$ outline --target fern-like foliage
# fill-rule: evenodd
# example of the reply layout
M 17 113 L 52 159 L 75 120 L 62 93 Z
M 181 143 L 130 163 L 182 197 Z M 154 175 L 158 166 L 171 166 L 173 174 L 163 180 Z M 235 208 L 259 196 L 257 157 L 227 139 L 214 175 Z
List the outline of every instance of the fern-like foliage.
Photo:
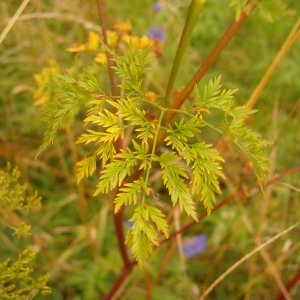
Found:
M 237 90 L 226 90 L 221 87 L 221 77 L 210 81 L 202 93 L 195 87 L 193 104 L 189 110 L 177 110 L 176 121 L 166 126 L 165 122 L 169 109 L 148 100 L 142 88 L 143 79 L 149 60 L 147 50 L 135 50 L 131 43 L 125 55 L 111 54 L 116 64 L 114 68 L 120 79 L 119 87 L 125 92 L 121 97 L 111 97 L 102 91 L 94 73 L 90 70 L 86 71 L 81 79 L 69 73 L 65 75 L 59 74 L 53 78 L 52 99 L 48 101 L 44 109 L 45 117 L 48 127 L 41 150 L 52 143 L 58 129 L 63 123 L 68 115 L 72 115 L 80 107 L 88 107 L 84 122 L 88 129 L 78 138 L 77 143 L 94 144 L 94 151 L 79 162 L 77 176 L 78 182 L 85 176 L 90 176 L 97 170 L 97 161 L 101 162 L 100 180 L 94 195 L 101 193 L 106 194 L 119 188 L 114 201 L 114 212 L 117 213 L 121 207 L 131 205 L 136 208 L 131 220 L 135 225 L 126 233 L 126 242 L 131 248 L 133 256 L 141 263 L 146 260 L 152 250 L 153 245 L 158 245 L 158 233 L 168 236 L 168 227 L 162 211 L 149 203 L 154 200 L 159 205 L 159 196 L 149 182 L 150 174 L 160 168 L 162 182 L 170 197 L 171 205 L 176 206 L 197 221 L 197 209 L 194 202 L 196 196 L 201 200 L 209 215 L 216 201 L 216 194 L 220 194 L 219 178 L 225 178 L 220 164 L 225 162 L 212 145 L 197 140 L 204 128 L 211 128 L 227 136 L 244 151 L 253 164 L 255 172 L 260 182 L 264 182 L 264 172 L 267 168 L 267 158 L 262 149 L 268 144 L 244 125 L 245 118 L 254 111 L 241 107 L 235 107 L 234 96 Z M 217 109 L 223 116 L 223 122 L 217 127 L 206 121 L 203 114 L 215 112 Z M 129 142 L 125 149 L 116 149 L 117 141 L 129 136 Z M 133 181 L 127 179 L 138 170 L 145 171 Z M 169 149 L 163 153 L 157 150 L 162 143 Z M 155 116 L 149 120 L 145 107 Z
M 50 276 L 47 274 L 38 278 L 33 278 L 34 270 L 32 265 L 36 258 L 37 253 L 29 249 L 25 249 L 19 252 L 17 261 L 12 262 L 10 257 L 0 262 L 0 299 L 9 299 L 22 300 L 32 299 L 39 295 L 45 296 L 51 294 L 51 288 L 47 286 Z M 11 228 L 18 237 L 27 238 L 30 233 L 31 226 L 27 225 L 23 222 L 16 222 L 16 218 L 12 218 L 16 213 L 21 216 L 27 211 L 33 211 L 41 208 L 41 198 L 36 194 L 32 196 L 28 196 L 26 191 L 27 187 L 20 183 L 20 171 L 16 168 L 10 171 L 10 165 L 7 172 L 0 171 L 0 210 L 1 218 L 0 227 L 3 235 L 8 232 L 7 228 Z M 6 239 L 12 238 L 7 236 Z
M 163 214 L 160 210 L 152 206 L 147 205 L 143 203 L 137 207 L 131 220 L 134 224 L 132 228 L 127 232 L 126 237 L 126 244 L 132 247 L 132 253 L 139 263 L 142 264 L 147 258 L 152 251 L 153 245 L 158 245 L 156 230 L 161 231 L 168 238 L 168 226 Z
M 200 96 L 198 88 L 195 86 L 195 94 L 194 111 L 198 111 L 215 108 L 223 112 L 223 123 L 217 128 L 211 125 L 215 129 L 230 138 L 248 157 L 252 163 L 257 177 L 261 185 L 261 187 L 265 179 L 265 173 L 268 169 L 267 163 L 268 158 L 261 149 L 265 148 L 269 143 L 263 140 L 262 140 L 260 135 L 252 131 L 245 126 L 244 122 L 248 115 L 256 112 L 245 107 L 234 107 L 234 101 L 233 94 L 238 90 L 226 90 L 221 88 L 220 81 L 221 77 L 220 76 L 214 80 L 210 80 L 209 84 L 204 90 L 202 97 Z
M 193 176 L 191 182 L 193 194 L 201 194 L 200 200 L 204 202 L 204 206 L 207 210 L 208 214 L 210 214 L 212 209 L 215 202 L 215 193 L 222 194 L 219 186 L 218 177 L 221 177 L 225 179 L 225 177 L 221 170 L 219 162 L 225 162 L 218 154 L 216 150 L 210 148 L 211 146 L 204 143 L 196 143 L 191 146 L 191 150 L 194 154 L 194 161 L 192 166 L 193 172 Z
M 169 133 L 168 137 L 164 140 L 167 142 L 167 146 L 169 145 L 179 153 L 183 152 L 187 143 L 188 138 L 194 137 L 195 132 L 200 132 L 199 127 L 201 127 L 205 126 L 203 122 L 196 116 L 193 116 L 192 118 L 187 121 L 183 120 L 182 118 L 178 124 L 175 122 L 174 126 L 170 128 L 167 132 Z
M 134 101 L 141 101 L 141 99 L 146 99 L 145 94 L 142 90 L 142 77 L 147 70 L 146 65 L 150 62 L 148 49 L 144 49 L 143 51 L 136 51 L 132 43 L 130 43 L 129 48 L 125 55 L 121 56 L 118 56 L 112 53 L 113 59 L 116 63 L 116 66 L 114 68 L 116 72 L 122 79 L 122 81 L 119 87 L 127 91 L 127 97 Z
M 95 76 L 91 71 L 87 70 L 84 72 L 82 78 L 74 78 L 72 75 L 72 69 L 66 74 L 61 74 L 59 69 L 54 72 L 55 69 L 52 62 L 50 70 L 54 71 L 50 75 L 47 67 L 40 75 L 36 75 L 36 79 L 38 84 L 38 91 L 35 95 L 38 104 L 42 104 L 45 106 L 42 109 L 44 116 L 41 120 L 47 124 L 47 129 L 44 135 L 44 142 L 40 147 L 38 155 L 47 147 L 52 144 L 56 136 L 58 129 L 67 122 L 69 121 L 68 118 L 72 120 L 73 116 L 77 113 L 80 107 L 87 104 L 93 104 L 98 109 L 103 106 L 104 101 L 95 100 L 88 94 L 91 92 L 99 93 L 101 91 L 99 83 Z M 74 68 L 79 67 L 75 63 Z M 43 97 L 43 90 L 45 95 Z
M 262 1 L 256 0 L 251 2 L 253 3 L 251 4 L 258 4 L 259 15 L 264 19 L 269 22 L 272 22 L 277 19 L 285 15 L 292 14 L 293 12 L 287 8 L 287 6 L 279 0 L 264 0 Z M 246 1 L 242 0 L 234 0 L 230 1 L 229 6 L 235 11 L 236 19 L 239 19 L 240 16 L 243 11 L 244 8 L 246 12 L 246 13 L 251 9 L 251 5 L 249 5 L 245 8 Z
M 225 115 L 225 118 L 221 128 L 224 134 L 228 136 L 238 147 L 242 149 L 252 163 L 255 172 L 260 184 L 262 189 L 262 184 L 265 180 L 265 173 L 268 169 L 267 161 L 269 160 L 262 150 L 262 149 L 268 145 L 268 141 L 262 140 L 260 135 L 252 131 L 244 126 L 244 121 L 242 117 L 233 120 L 229 123 Z
M 134 102 L 132 98 L 130 97 L 123 101 L 118 101 L 116 102 L 108 101 L 111 105 L 118 109 L 118 113 L 124 120 L 129 122 L 133 126 L 138 126 L 134 131 L 138 132 L 137 138 L 142 140 L 143 143 L 147 143 L 147 139 L 153 139 L 155 131 L 155 125 L 147 120 L 146 115 L 146 110 L 140 110 L 137 105 L 137 102 Z
M 178 161 L 178 157 L 171 152 L 169 152 L 161 155 L 158 159 L 162 168 L 162 178 L 164 183 L 167 188 L 170 195 L 173 206 L 174 206 L 179 202 L 180 209 L 182 210 L 184 209 L 187 214 L 192 216 L 197 221 L 197 216 L 195 207 L 187 185 L 183 179 L 189 178 L 184 170 L 180 165 L 176 163 Z

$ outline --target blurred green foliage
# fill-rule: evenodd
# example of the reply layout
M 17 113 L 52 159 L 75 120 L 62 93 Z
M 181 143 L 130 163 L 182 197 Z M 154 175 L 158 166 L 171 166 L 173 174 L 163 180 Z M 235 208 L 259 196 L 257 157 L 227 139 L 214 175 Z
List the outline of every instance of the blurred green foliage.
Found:
M 16 235 L 27 239 L 30 234 L 30 225 L 26 225 L 23 220 L 25 216 L 24 211 L 40 209 L 41 205 L 40 202 L 41 198 L 35 192 L 34 196 L 26 196 L 26 186 L 19 183 L 20 171 L 16 168 L 10 171 L 10 165 L 7 172 L 0 171 L 0 204 L 1 226 L 2 231 L 1 236 L 2 241 L 6 244 L 9 235 Z M 32 268 L 33 263 L 36 258 L 37 252 L 28 248 L 22 251 L 18 250 L 18 258 L 15 262 L 11 263 L 12 253 L 4 261 L 0 261 L 0 299 L 11 299 L 22 300 L 32 299 L 39 294 L 45 296 L 51 294 L 51 289 L 46 285 L 49 279 L 49 275 L 45 275 L 36 279 L 30 276 L 35 271 Z M 8 228 L 15 232 L 14 233 L 7 231 Z M 3 251 L 3 244 L 0 250 Z

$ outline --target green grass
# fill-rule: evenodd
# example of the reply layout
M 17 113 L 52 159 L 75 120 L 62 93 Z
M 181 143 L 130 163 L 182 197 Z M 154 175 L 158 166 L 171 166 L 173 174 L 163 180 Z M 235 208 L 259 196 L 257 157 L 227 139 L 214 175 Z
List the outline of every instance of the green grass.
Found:
M 73 56 L 65 50 L 74 43 L 85 42 L 89 30 L 100 30 L 95 1 L 36 1 L 29 3 L 0 46 L 0 165 L 3 169 L 8 161 L 20 168 L 22 181 L 27 184 L 29 194 L 37 190 L 42 197 L 43 209 L 39 212 L 30 214 L 25 218 L 32 226 L 32 234 L 27 241 L 12 238 L 9 231 L 3 231 L 0 246 L 0 262 L 7 257 L 16 258 L 19 249 L 29 246 L 39 250 L 38 261 L 34 267 L 36 274 L 50 273 L 53 293 L 44 299 L 101 299 L 114 282 L 122 263 L 113 226 L 111 206 L 112 196 L 92 196 L 98 182 L 99 173 L 77 186 L 74 170 L 75 158 L 74 141 L 84 130 L 78 118 L 68 133 L 62 130 L 54 144 L 35 159 L 39 147 L 42 143 L 45 125 L 40 122 L 41 114 L 33 99 L 32 92 L 36 88 L 33 75 L 39 73 L 47 64 L 48 59 L 56 60 L 63 69 L 69 68 Z M 198 299 L 201 292 L 238 260 L 258 246 L 255 237 L 263 242 L 297 222 L 300 217 L 299 172 L 266 186 L 265 199 L 257 189 L 250 192 L 250 196 L 244 204 L 238 198 L 190 229 L 184 236 L 204 233 L 209 237 L 206 251 L 191 259 L 180 260 L 175 239 L 161 247 L 150 259 L 147 271 L 136 268 L 119 296 L 120 299 Z M 249 18 L 200 82 L 200 88 L 210 79 L 221 74 L 224 88 L 240 88 L 236 98 L 239 105 L 245 104 L 279 50 L 299 16 L 300 3 L 291 0 L 285 2 L 295 13 L 269 23 L 259 17 L 257 10 Z M 286 122 L 286 126 L 271 155 L 269 180 L 300 165 L 299 107 L 292 116 L 287 118 L 300 95 L 299 77 L 300 47 L 299 38 L 274 72 L 254 107 L 258 112 L 249 120 L 249 124 L 265 138 L 273 143 Z M 219 284 L 207 299 L 266 299 L 275 298 L 279 291 L 278 282 L 273 278 L 278 275 L 283 284 L 291 280 L 299 268 L 300 243 L 298 227 L 266 248 L 267 254 L 275 269 L 268 268 L 262 253 L 257 253 L 234 271 Z M 164 92 L 189 2 L 185 1 L 163 2 L 166 6 L 158 15 L 151 10 L 152 0 L 116 2 L 106 1 L 104 8 L 108 28 L 131 17 L 134 33 L 144 35 L 151 26 L 161 25 L 167 33 L 163 47 L 164 57 L 154 64 L 147 81 L 149 89 L 159 94 Z M 234 17 L 234 12 L 228 8 L 228 1 L 208 1 L 197 25 L 175 86 L 182 89 L 214 46 Z M 232 151 L 226 152 L 226 160 L 230 162 L 223 167 L 228 180 L 224 184 L 223 196 L 218 198 L 218 202 L 233 192 L 239 182 L 246 159 L 232 146 Z M 19 6 L 21 1 L 1 1 L 0 6 L 0 32 L 4 29 Z M 219 142 L 219 135 L 204 132 L 203 138 L 215 144 Z M 243 182 L 248 186 L 256 184 L 252 172 Z M 87 152 L 82 146 L 76 145 L 77 154 L 80 159 Z M 296 299 L 300 292 L 299 285 L 292 290 L 291 299 Z M 290 239 L 291 247 L 282 251 Z M 182 216 L 180 223 L 188 222 Z

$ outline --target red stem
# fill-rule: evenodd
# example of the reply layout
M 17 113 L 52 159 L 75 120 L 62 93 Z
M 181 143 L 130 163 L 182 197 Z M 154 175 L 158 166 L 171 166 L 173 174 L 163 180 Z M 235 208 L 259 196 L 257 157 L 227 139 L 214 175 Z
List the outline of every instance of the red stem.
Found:
M 172 109 L 179 109 L 192 92 L 195 86 L 205 74 L 219 55 L 221 52 L 232 38 L 236 32 L 241 26 L 250 14 L 255 8 L 260 0 L 254 3 L 250 0 L 248 0 L 243 10 L 239 19 L 234 21 L 226 31 L 214 48 L 202 64 L 190 81 L 186 86 L 179 96 L 175 99 L 175 103 L 173 104 Z M 167 123 L 169 124 L 174 116 L 176 112 L 170 112 L 167 119 Z M 248 8 L 249 5 L 251 5 L 249 9 Z
M 119 248 L 119 250 L 123 260 L 125 268 L 128 270 L 130 270 L 132 266 L 127 252 L 127 248 L 125 244 L 124 226 L 123 224 L 124 220 L 124 216 L 125 206 L 122 206 L 118 212 L 119 213 L 114 213 L 113 220 L 114 220 L 115 230 L 116 231 Z
M 117 237 L 120 253 L 124 262 L 124 266 L 129 272 L 132 267 L 127 251 L 125 244 L 124 225 L 123 226 L 124 218 L 124 213 L 125 207 L 122 207 L 117 214 L 113 214 L 115 229 Z M 112 62 L 110 53 L 106 49 L 107 64 L 107 68 L 111 90 L 112 95 L 115 96 L 117 95 L 116 87 L 113 70 L 112 68 L 113 64 Z M 107 37 L 107 33 L 103 10 L 101 0 L 97 0 L 97 4 L 100 22 L 101 24 L 103 39 L 103 41 L 107 47 L 109 47 Z M 124 146 L 123 140 L 119 137 L 115 143 L 116 152 L 119 153 L 122 148 L 123 150 Z M 119 192 L 117 188 L 116 194 Z M 126 278 L 127 274 L 125 277 Z
M 123 282 L 131 272 L 132 268 L 138 262 L 134 261 L 131 261 L 131 270 L 128 269 L 123 266 L 121 269 L 118 277 L 115 281 L 108 293 L 106 294 L 102 300 L 108 300 L 112 299 L 114 295 L 122 284 Z
M 172 238 L 173 238 L 178 234 L 182 233 L 198 223 L 199 222 L 193 221 L 189 223 L 181 228 L 181 229 L 170 234 L 169 238 L 166 238 L 161 241 L 160 240 L 160 244 L 158 247 L 170 240 Z M 231 195 L 227 197 L 212 209 L 212 213 L 218 210 L 226 204 L 233 200 L 235 195 Z M 197 217 L 199 221 L 205 218 L 209 214 L 205 213 Z

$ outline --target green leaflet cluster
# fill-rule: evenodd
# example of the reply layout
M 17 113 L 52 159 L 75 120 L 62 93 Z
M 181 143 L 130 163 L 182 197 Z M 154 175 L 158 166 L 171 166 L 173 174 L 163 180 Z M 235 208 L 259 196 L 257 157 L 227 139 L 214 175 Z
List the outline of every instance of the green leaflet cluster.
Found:
M 255 2 L 254 0 L 252 5 L 258 3 L 259 16 L 269 22 L 272 22 L 277 19 L 281 17 L 286 15 L 293 14 L 293 11 L 289 10 L 285 4 L 282 1 L 278 0 L 263 0 L 265 1 L 256 0 Z M 251 8 L 251 4 L 245 7 L 245 1 L 241 0 L 232 0 L 229 2 L 229 6 L 234 10 L 236 15 L 236 19 L 239 19 L 240 16 L 244 9 L 247 14 Z
M 15 235 L 19 238 L 27 238 L 31 234 L 30 230 L 31 226 L 22 221 L 24 216 L 23 213 L 27 211 L 33 211 L 41 208 L 41 199 L 36 192 L 33 196 L 27 196 L 27 186 L 20 183 L 21 172 L 16 168 L 11 170 L 9 164 L 7 172 L 0 171 L 0 197 L 1 219 L 1 231 L 4 236 L 8 233 L 8 228 L 13 230 Z M 51 288 L 46 285 L 50 278 L 49 274 L 35 278 L 34 263 L 38 252 L 33 251 L 28 248 L 19 252 L 18 257 L 15 261 L 11 261 L 10 257 L 0 262 L 0 299 L 8 299 L 23 300 L 32 299 L 39 295 L 45 296 L 51 294 Z M 20 216 L 20 222 L 17 221 L 16 215 Z M 10 236 L 6 236 L 5 239 L 10 239 Z
M 261 150 L 268 144 L 244 125 L 245 118 L 254 111 L 234 106 L 234 90 L 221 90 L 220 77 L 210 81 L 201 95 L 197 87 L 195 87 L 193 104 L 189 110 L 177 110 L 177 121 L 166 125 L 167 115 L 173 109 L 166 108 L 158 103 L 149 101 L 142 89 L 142 79 L 149 61 L 147 51 L 135 51 L 131 44 L 128 52 L 121 56 L 112 54 L 116 63 L 115 70 L 121 79 L 119 87 L 125 92 L 123 97 L 110 97 L 102 92 L 93 73 L 87 72 L 84 80 L 76 80 L 70 76 L 59 75 L 60 82 L 54 91 L 55 96 L 53 102 L 61 108 L 53 108 L 50 100 L 45 111 L 49 113 L 44 120 L 48 123 L 49 128 L 45 135 L 45 142 L 42 148 L 51 143 L 56 133 L 58 126 L 68 114 L 80 104 L 88 105 L 87 117 L 84 121 L 90 128 L 78 138 L 77 143 L 95 143 L 95 151 L 78 163 L 77 182 L 85 176 L 90 176 L 96 171 L 96 164 L 99 159 L 102 165 L 99 182 L 95 194 L 108 193 L 117 189 L 117 194 L 114 201 L 114 212 L 117 213 L 121 206 L 135 205 L 135 211 L 131 219 L 135 223 L 126 235 L 126 242 L 131 248 L 133 256 L 141 263 L 148 257 L 152 250 L 153 245 L 158 245 L 158 231 L 168 236 L 168 227 L 161 209 L 150 204 L 153 199 L 160 206 L 160 197 L 149 182 L 150 173 L 160 168 L 162 181 L 169 195 L 173 206 L 177 205 L 195 220 L 197 220 L 197 212 L 193 198 L 197 195 L 210 215 L 216 200 L 216 195 L 221 193 L 218 177 L 225 178 L 220 164 L 225 161 L 212 146 L 203 142 L 199 142 L 197 137 L 205 127 L 211 128 L 228 137 L 245 152 L 251 161 L 260 183 L 264 182 L 264 172 L 267 168 L 267 157 Z M 215 109 L 223 114 L 223 122 L 217 127 L 204 120 L 203 113 L 214 113 Z M 130 143 L 123 149 L 116 149 L 116 141 L 130 135 Z M 128 178 L 137 170 L 145 171 L 137 180 L 129 181 Z M 159 147 L 163 144 L 169 148 L 162 154 Z M 146 109 L 151 111 L 155 119 L 149 119 Z M 99 97 L 90 97 L 90 93 L 97 93 Z
M 205 89 L 201 98 L 197 87 L 195 87 L 195 97 L 193 109 L 195 111 L 204 111 L 212 109 L 217 109 L 223 113 L 223 122 L 219 127 L 215 127 L 205 122 L 210 127 L 216 130 L 230 139 L 246 154 L 253 165 L 254 170 L 261 185 L 265 180 L 265 176 L 264 172 L 268 170 L 267 162 L 269 160 L 262 150 L 264 148 L 268 145 L 267 141 L 261 139 L 260 135 L 252 131 L 245 126 L 244 122 L 248 115 L 254 113 L 255 111 L 242 106 L 235 107 L 233 95 L 238 90 L 222 90 L 220 85 L 221 75 L 213 81 L 211 79 Z
M 40 147 L 37 156 L 46 148 L 54 142 L 58 129 L 71 125 L 75 116 L 82 106 L 88 105 L 91 107 L 86 114 L 90 115 L 101 109 L 104 103 L 104 99 L 95 99 L 91 93 L 102 93 L 99 83 L 92 71 L 92 69 L 87 69 L 78 75 L 81 66 L 80 62 L 77 62 L 63 75 L 60 70 L 53 62 L 49 62 L 50 66 L 45 68 L 41 74 L 34 75 L 38 86 L 37 92 L 33 95 L 36 100 L 36 104 L 43 105 L 41 110 L 44 115 L 41 120 L 47 124 L 47 129 L 44 135 L 44 142 Z

